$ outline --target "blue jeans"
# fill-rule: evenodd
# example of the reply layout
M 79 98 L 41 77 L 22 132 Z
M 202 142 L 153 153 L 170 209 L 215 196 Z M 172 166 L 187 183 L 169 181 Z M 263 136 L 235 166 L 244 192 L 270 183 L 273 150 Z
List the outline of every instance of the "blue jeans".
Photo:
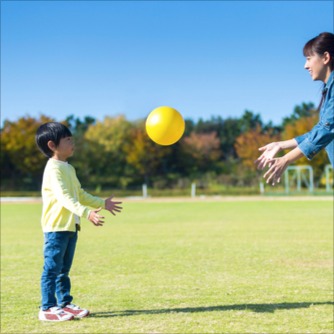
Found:
M 44 263 L 43 272 L 41 278 L 41 286 L 42 302 L 41 309 L 46 310 L 51 307 L 57 306 L 62 307 L 72 302 L 73 298 L 70 293 L 71 285 L 69 273 L 73 260 L 78 236 L 77 232 L 69 232 L 66 231 L 62 232 L 50 232 L 44 233 Z

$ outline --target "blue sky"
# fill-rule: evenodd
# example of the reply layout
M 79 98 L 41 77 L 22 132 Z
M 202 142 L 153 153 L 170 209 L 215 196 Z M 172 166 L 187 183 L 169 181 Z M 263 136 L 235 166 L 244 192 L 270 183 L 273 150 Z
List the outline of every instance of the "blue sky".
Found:
M 1 1 L 1 124 L 6 119 L 14 121 L 25 115 L 36 117 L 42 114 L 53 117 L 59 121 L 72 114 L 81 118 L 89 115 L 101 120 L 106 116 L 124 115 L 131 120 L 145 118 L 152 109 L 162 105 L 169 105 L 179 110 L 185 118 L 207 119 L 212 116 L 231 117 L 240 117 L 246 109 L 260 114 L 264 122 L 273 121 L 276 125 L 292 113 L 295 106 L 305 102 L 319 103 L 321 82 L 313 82 L 304 67 L 303 46 L 310 39 L 324 31 L 333 31 L 333 1 Z

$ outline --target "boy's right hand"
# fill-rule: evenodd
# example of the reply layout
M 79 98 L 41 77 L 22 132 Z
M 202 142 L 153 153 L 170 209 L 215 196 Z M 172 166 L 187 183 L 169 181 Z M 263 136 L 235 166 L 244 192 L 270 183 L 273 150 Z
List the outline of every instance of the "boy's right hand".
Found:
M 100 209 L 92 210 L 91 209 L 88 219 L 96 226 L 103 226 L 104 220 L 105 217 L 98 214 L 99 210 L 100 212 L 102 208 L 98 208 Z

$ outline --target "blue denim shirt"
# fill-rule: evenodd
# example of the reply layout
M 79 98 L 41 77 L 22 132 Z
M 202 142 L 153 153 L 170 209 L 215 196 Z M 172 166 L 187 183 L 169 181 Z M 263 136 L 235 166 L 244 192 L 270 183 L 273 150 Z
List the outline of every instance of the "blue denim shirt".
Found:
M 323 104 L 321 108 L 319 117 L 319 121 L 312 129 L 312 130 L 305 134 L 295 138 L 302 153 L 310 160 L 322 149 L 325 148 L 327 154 L 332 166 L 334 167 L 334 71 L 332 71 L 328 80 L 324 88 L 328 90 Z

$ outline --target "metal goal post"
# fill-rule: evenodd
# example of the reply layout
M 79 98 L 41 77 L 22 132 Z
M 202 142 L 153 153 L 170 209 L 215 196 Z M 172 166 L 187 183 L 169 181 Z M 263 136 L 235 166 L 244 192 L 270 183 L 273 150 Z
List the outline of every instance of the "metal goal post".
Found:
M 284 174 L 285 184 L 285 191 L 286 193 L 290 193 L 290 189 L 295 183 L 296 187 L 296 189 L 299 193 L 301 190 L 302 186 L 304 186 L 308 189 L 310 193 L 313 193 L 314 189 L 313 172 L 313 168 L 310 166 L 289 166 L 286 170 Z
M 333 170 L 333 166 L 328 164 L 325 168 L 326 184 L 326 192 L 330 192 L 333 191 L 333 186 L 334 180 L 333 182 L 334 177 Z

